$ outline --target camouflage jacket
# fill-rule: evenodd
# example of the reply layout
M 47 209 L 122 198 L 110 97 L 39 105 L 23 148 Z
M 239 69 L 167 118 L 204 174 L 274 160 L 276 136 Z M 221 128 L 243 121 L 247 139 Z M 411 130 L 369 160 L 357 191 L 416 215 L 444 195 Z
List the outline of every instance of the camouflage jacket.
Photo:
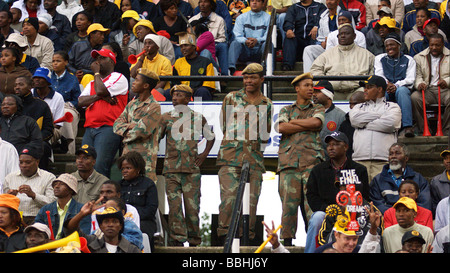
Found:
M 300 132 L 290 135 L 283 134 L 281 137 L 278 154 L 278 172 L 286 168 L 303 168 L 316 163 L 317 159 L 324 160 L 324 153 L 319 134 L 320 134 L 320 130 L 318 131 L 306 131 Z M 296 102 L 291 105 L 283 107 L 280 111 L 278 119 L 278 123 L 283 123 L 295 119 L 304 119 L 312 117 L 319 118 L 324 124 L 325 114 L 325 108 L 320 104 L 315 104 L 311 103 L 307 105 L 298 105 Z
M 230 166 L 241 167 L 244 161 L 247 160 L 252 168 L 265 171 L 263 153 L 270 136 L 273 107 L 272 101 L 268 98 L 264 96 L 257 102 L 253 104 L 248 101 L 247 95 L 243 88 L 241 90 L 229 93 L 224 99 L 222 106 L 220 120 L 223 134 L 224 134 L 216 161 L 218 166 Z
M 200 172 L 199 168 L 195 163 L 198 153 L 198 144 L 202 139 L 203 137 L 208 140 L 213 140 L 215 136 L 207 122 L 206 118 L 200 113 L 194 111 L 187 106 L 180 105 L 176 107 L 178 108 L 163 114 L 160 122 L 159 141 L 165 137 L 166 137 L 166 148 L 163 173 L 175 172 L 178 173 L 193 173 Z
M 159 123 L 161 116 L 161 108 L 158 102 L 151 95 L 147 100 L 141 101 L 137 98 L 136 98 L 129 102 L 122 113 L 115 122 L 113 127 L 114 133 L 123 137 L 123 145 L 124 143 L 123 154 L 133 150 L 138 152 L 143 156 L 146 163 L 146 168 L 147 176 L 154 181 L 156 181 L 156 173 L 157 153 L 159 148 L 158 141 Z

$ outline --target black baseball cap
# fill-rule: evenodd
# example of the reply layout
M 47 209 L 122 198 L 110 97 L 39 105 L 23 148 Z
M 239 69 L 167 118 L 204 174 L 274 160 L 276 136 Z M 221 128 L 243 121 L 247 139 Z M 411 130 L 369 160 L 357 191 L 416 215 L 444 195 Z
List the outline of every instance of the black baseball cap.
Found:
M 333 139 L 340 142 L 345 142 L 347 145 L 349 142 L 348 138 L 345 133 L 338 131 L 336 131 L 326 136 L 324 140 L 326 144 L 327 143 L 332 139 Z
M 386 81 L 383 77 L 375 75 L 371 75 L 366 81 L 360 81 L 360 85 L 361 87 L 365 87 L 367 84 L 374 85 L 378 87 L 382 87 L 384 92 L 387 88 L 387 84 Z
M 97 156 L 97 154 L 95 148 L 87 144 L 83 144 L 81 148 L 77 150 L 75 154 L 77 155 L 80 154 L 86 154 L 86 155 L 94 157 L 95 160 Z
M 325 89 L 333 93 L 334 93 L 334 89 L 332 85 L 329 81 L 325 80 L 320 80 L 314 85 L 314 89 L 321 90 L 321 89 Z
M 31 146 L 26 146 L 20 151 L 19 155 L 23 155 L 24 154 L 29 155 L 36 159 L 41 159 L 42 155 L 43 155 L 42 150 L 36 148 Z
M 406 242 L 410 240 L 415 239 L 422 243 L 423 244 L 427 243 L 426 242 L 421 234 L 416 230 L 412 230 L 407 232 L 402 236 L 402 245 Z

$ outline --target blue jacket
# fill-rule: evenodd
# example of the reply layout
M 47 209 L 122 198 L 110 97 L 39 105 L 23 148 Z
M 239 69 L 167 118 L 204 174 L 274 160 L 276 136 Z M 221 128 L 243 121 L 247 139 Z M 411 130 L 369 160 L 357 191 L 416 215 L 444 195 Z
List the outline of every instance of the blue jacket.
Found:
M 406 13 L 402 22 L 402 26 L 401 29 L 406 33 L 411 30 L 416 23 L 416 11 L 415 9 Z M 441 22 L 441 16 L 438 10 L 434 9 L 429 9 L 429 10 L 431 13 L 431 18 L 438 18 Z
M 63 97 L 65 102 L 71 102 L 76 108 L 78 105 L 78 98 L 81 92 L 78 80 L 76 76 L 71 73 L 66 69 L 64 76 L 58 80 L 56 73 L 53 71 L 51 75 L 52 86 L 54 90 L 61 94 Z
M 249 11 L 240 15 L 236 18 L 235 25 L 233 29 L 233 33 L 237 42 L 244 44 L 247 39 L 251 37 L 256 38 L 258 42 L 258 46 L 261 46 L 263 42 L 267 40 L 267 32 L 269 27 L 270 21 L 270 15 L 264 11 L 257 12 Z
M 370 198 L 375 206 L 384 214 L 386 210 L 393 206 L 397 202 L 399 198 L 398 187 L 394 181 L 392 177 L 388 172 L 389 167 L 387 163 L 383 168 L 382 172 L 374 177 L 370 185 Z M 420 191 L 419 195 L 416 201 L 417 205 L 431 210 L 431 203 L 430 188 L 428 182 L 421 174 L 416 172 L 410 167 L 406 166 L 403 177 L 401 177 L 405 180 L 413 180 L 418 184 Z
M 307 38 L 312 28 L 315 26 L 319 27 L 319 22 L 321 13 L 328 9 L 326 7 L 324 4 L 316 2 L 311 2 L 313 3 L 306 7 L 298 3 L 292 5 L 288 8 L 283 26 L 283 31 L 293 30 L 297 38 L 298 37 Z
M 420 52 L 424 50 L 429 47 L 429 41 L 425 35 L 424 38 L 419 40 L 417 40 L 411 43 L 409 55 L 413 57 Z M 450 45 L 447 40 L 446 42 L 445 40 L 444 45 L 445 47 L 449 49 L 450 49 Z
M 44 223 L 42 224 L 49 225 L 47 216 L 46 211 L 50 211 L 50 216 L 52 227 L 54 233 L 55 239 L 59 228 L 60 219 L 58 212 L 57 205 L 57 201 L 55 201 L 42 207 L 38 213 L 35 218 L 35 222 Z M 64 222 L 72 218 L 77 214 L 78 214 L 81 209 L 83 205 L 72 198 L 70 203 L 65 217 Z M 91 218 L 90 214 L 81 220 L 80 224 L 80 228 L 83 233 L 88 234 L 90 233 Z M 62 232 L 61 238 L 71 234 L 64 234 L 64 227 L 61 232 Z

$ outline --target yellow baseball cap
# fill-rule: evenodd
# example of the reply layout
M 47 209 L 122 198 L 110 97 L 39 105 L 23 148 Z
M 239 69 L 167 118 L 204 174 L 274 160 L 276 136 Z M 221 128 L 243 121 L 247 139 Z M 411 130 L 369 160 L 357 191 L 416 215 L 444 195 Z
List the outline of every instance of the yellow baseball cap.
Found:
M 450 150 L 447 149 L 443 151 L 440 153 L 441 158 L 442 157 L 444 157 L 448 154 L 450 154 Z
M 394 29 L 398 29 L 397 25 L 396 27 L 396 22 L 394 18 L 392 18 L 385 16 L 379 20 L 375 26 L 375 28 L 377 28 L 382 25 L 386 25 L 389 28 Z
M 131 18 L 137 21 L 139 21 L 142 19 L 139 16 L 139 15 L 136 11 L 132 10 L 128 10 L 123 13 L 121 18 L 123 22 L 124 17 L 125 18 Z
M 138 23 L 137 22 L 133 28 L 133 32 L 136 37 L 137 37 L 136 28 L 139 26 L 143 26 L 148 27 L 153 33 L 157 33 L 156 32 L 151 21 L 144 19 L 140 20 Z
M 110 33 L 110 29 L 106 28 L 104 28 L 101 24 L 97 23 L 94 23 L 89 26 L 87 30 L 87 32 L 88 36 L 91 32 L 96 31 L 106 32 L 106 35 Z
M 412 199 L 408 197 L 402 197 L 393 205 L 394 209 L 400 204 L 402 204 L 407 207 L 407 208 L 412 209 L 417 212 L 417 206 L 416 202 Z

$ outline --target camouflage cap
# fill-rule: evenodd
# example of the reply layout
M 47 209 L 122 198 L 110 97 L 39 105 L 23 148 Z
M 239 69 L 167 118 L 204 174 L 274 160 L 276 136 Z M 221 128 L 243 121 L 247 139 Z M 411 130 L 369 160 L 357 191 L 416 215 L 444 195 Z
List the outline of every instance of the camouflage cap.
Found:
M 183 84 L 173 86 L 170 90 L 171 97 L 174 91 L 178 91 L 188 93 L 191 95 L 193 94 L 193 91 L 191 87 L 187 85 Z
M 293 85 L 293 86 L 299 81 L 306 79 L 313 79 L 313 75 L 309 72 L 308 73 L 304 73 L 294 78 L 292 82 L 291 81 L 291 85 Z
M 262 65 L 258 63 L 252 63 L 248 65 L 247 65 L 242 72 L 242 74 L 254 74 L 263 72 L 264 70 Z
M 138 70 L 138 74 L 142 74 L 141 75 L 154 80 L 159 81 L 160 81 L 159 77 L 155 72 L 145 68 L 141 68 L 139 69 Z

